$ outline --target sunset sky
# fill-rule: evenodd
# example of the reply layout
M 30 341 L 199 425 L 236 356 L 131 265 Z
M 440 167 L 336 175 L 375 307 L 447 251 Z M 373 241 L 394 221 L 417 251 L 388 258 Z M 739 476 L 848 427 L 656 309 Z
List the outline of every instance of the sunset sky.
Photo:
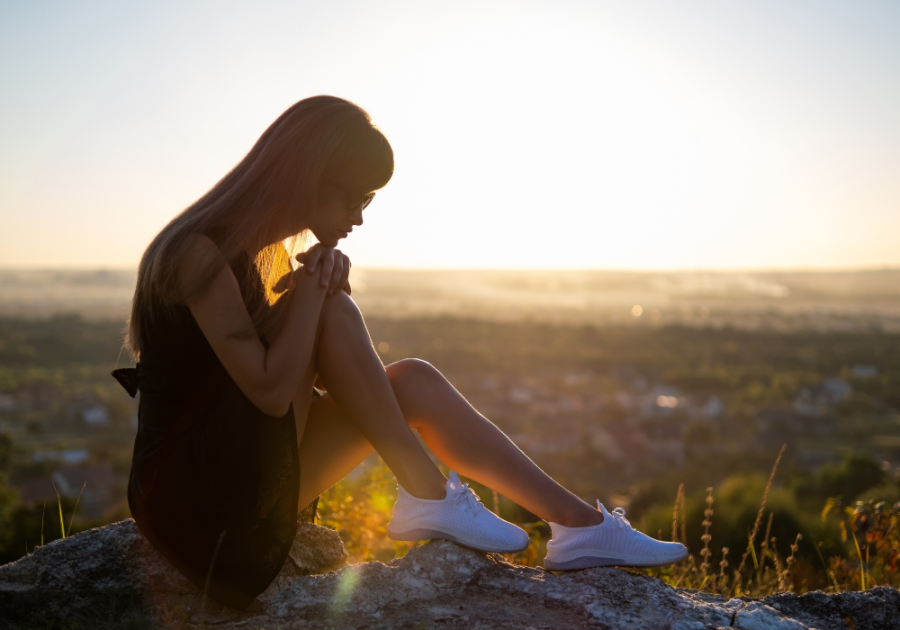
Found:
M 158 2 L 3 2 L 0 6 L 0 267 L 132 267 L 156 232 L 238 162 L 269 123 L 296 100 L 325 92 L 351 99 L 367 109 L 392 142 L 396 156 L 395 178 L 365 213 L 366 224 L 342 247 L 357 265 L 374 267 L 676 269 L 900 267 L 900 1 L 567 1 L 350 1 Z

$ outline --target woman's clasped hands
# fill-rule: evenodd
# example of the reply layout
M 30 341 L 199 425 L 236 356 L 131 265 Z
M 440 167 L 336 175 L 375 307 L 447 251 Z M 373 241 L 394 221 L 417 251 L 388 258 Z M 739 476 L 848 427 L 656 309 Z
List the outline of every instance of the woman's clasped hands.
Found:
M 296 255 L 295 258 L 303 267 L 296 269 L 295 274 L 306 273 L 310 278 L 318 277 L 319 285 L 327 288 L 327 294 L 332 295 L 342 290 L 350 296 L 351 288 L 348 281 L 351 264 L 348 256 L 344 254 L 338 249 L 317 243 L 308 250 Z

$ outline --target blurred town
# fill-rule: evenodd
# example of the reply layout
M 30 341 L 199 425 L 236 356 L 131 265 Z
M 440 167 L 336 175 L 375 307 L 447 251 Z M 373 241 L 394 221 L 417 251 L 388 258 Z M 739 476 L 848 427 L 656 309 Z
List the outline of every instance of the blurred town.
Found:
M 644 274 L 569 272 L 409 272 L 366 270 L 354 276 L 354 293 L 367 317 L 374 344 L 385 362 L 416 356 L 436 365 L 472 404 L 505 431 L 542 468 L 586 500 L 622 506 L 639 519 L 670 503 L 680 482 L 696 492 L 737 474 L 766 474 L 782 444 L 788 444 L 778 484 L 803 489 L 813 503 L 828 497 L 816 495 L 816 476 L 838 467 L 849 457 L 863 457 L 882 472 L 871 484 L 894 484 L 882 492 L 896 494 L 900 446 L 900 272 L 861 272 L 857 274 Z M 60 495 L 67 519 L 73 513 L 76 530 L 129 516 L 124 498 L 137 419 L 136 404 L 109 375 L 112 368 L 131 365 L 121 348 L 122 330 L 135 275 L 130 272 L 24 272 L 0 271 L 0 462 L 9 484 L 0 490 L 0 516 L 8 529 L 0 535 L 0 563 L 15 559 L 60 529 L 49 525 Z

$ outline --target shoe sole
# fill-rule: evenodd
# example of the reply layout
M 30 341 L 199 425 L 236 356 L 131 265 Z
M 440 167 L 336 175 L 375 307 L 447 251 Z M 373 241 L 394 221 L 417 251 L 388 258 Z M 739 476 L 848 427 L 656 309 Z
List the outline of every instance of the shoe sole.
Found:
M 636 568 L 659 567 L 665 566 L 677 563 L 685 559 L 690 554 L 686 553 L 681 557 L 674 559 L 644 562 L 631 562 L 618 558 L 584 556 L 565 562 L 554 562 L 545 560 L 543 565 L 546 570 L 553 571 L 561 571 L 583 569 L 597 567 L 631 567 Z
M 392 540 L 408 542 L 413 542 L 436 539 L 445 539 L 466 547 L 485 552 L 507 554 L 520 552 L 528 548 L 528 542 L 523 546 L 516 548 L 505 549 L 484 547 L 459 538 L 451 534 L 437 530 L 424 528 L 417 528 L 400 533 L 393 532 L 388 528 L 388 535 Z

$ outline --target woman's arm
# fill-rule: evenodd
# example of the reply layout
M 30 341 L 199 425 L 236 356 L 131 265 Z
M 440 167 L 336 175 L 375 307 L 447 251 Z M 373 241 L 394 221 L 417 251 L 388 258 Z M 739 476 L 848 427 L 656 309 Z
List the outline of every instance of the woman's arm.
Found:
M 181 276 L 188 281 L 211 263 L 219 265 L 219 271 L 204 290 L 189 297 L 187 305 L 220 361 L 242 391 L 258 409 L 271 416 L 280 416 L 286 413 L 312 357 L 323 300 L 336 282 L 331 276 L 337 271 L 334 252 L 315 257 L 319 273 L 314 273 L 316 265 L 307 263 L 306 271 L 293 271 L 293 285 L 285 298 L 290 300 L 284 323 L 267 350 L 256 334 L 243 301 L 237 280 L 215 244 L 206 236 L 198 236 L 180 267 Z M 346 280 L 346 274 L 341 271 L 337 277 Z

